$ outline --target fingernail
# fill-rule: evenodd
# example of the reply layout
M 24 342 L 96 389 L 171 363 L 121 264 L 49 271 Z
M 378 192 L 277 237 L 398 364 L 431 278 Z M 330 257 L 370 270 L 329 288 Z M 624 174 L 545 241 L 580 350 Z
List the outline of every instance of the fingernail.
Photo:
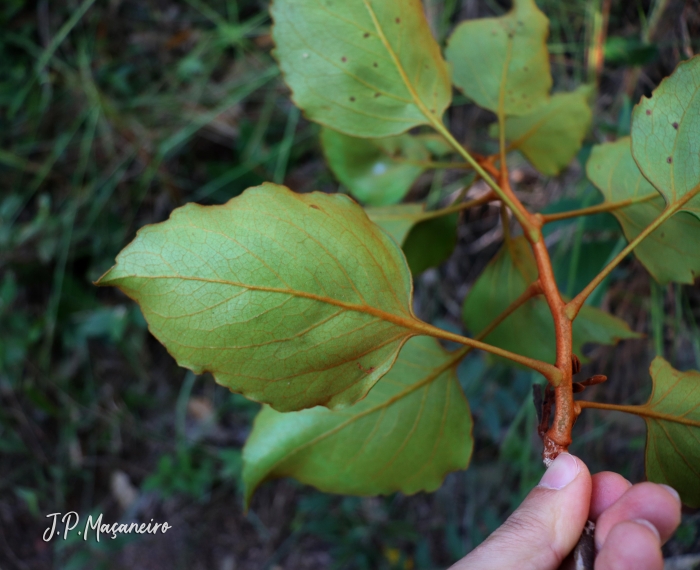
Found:
M 663 488 L 669 492 L 676 500 L 679 504 L 681 504 L 681 500 L 679 494 L 675 489 L 670 486 L 663 484 L 659 484 L 659 486 Z
M 567 453 L 561 453 L 549 467 L 543 476 L 538 486 L 550 489 L 559 490 L 566 486 L 574 480 L 580 471 L 578 464 L 574 457 Z
M 632 522 L 645 526 L 651 530 L 656 536 L 659 541 L 661 540 L 659 531 L 658 530 L 652 523 L 647 520 L 643 519 L 633 519 Z

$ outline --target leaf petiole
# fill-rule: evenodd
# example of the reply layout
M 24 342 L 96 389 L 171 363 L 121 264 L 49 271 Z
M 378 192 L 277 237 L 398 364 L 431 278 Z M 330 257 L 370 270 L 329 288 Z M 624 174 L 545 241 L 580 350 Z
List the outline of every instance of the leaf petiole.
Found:
M 642 196 L 614 202 L 608 202 L 584 208 L 557 213 L 549 214 L 540 214 L 543 224 L 572 218 L 617 210 L 632 205 L 646 202 L 651 200 L 660 196 L 659 192 L 655 192 Z
M 696 427 L 700 428 L 700 421 L 693 420 L 682 416 L 676 416 L 657 412 L 644 405 L 620 405 L 594 402 L 592 401 L 577 401 L 576 404 L 582 409 L 588 408 L 622 412 L 650 418 L 660 420 L 672 422 L 692 427 Z
M 665 208 L 663 212 L 634 239 L 573 299 L 566 306 L 565 313 L 568 318 L 573 321 L 588 297 L 595 289 L 613 270 L 621 261 L 639 245 L 642 241 L 676 213 L 689 201 L 695 196 L 700 193 L 700 184 L 692 190 L 686 193 L 682 198 Z

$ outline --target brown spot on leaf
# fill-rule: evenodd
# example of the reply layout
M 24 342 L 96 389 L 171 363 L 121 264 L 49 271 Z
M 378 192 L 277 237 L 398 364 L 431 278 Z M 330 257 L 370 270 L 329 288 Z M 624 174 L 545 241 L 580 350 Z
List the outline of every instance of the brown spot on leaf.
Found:
M 668 156 L 670 157 L 667 157 L 666 162 L 670 164 L 672 163 L 672 157 Z
M 399 17 L 398 16 L 395 20 L 395 21 L 398 25 L 401 21 Z
M 375 61 L 373 64 L 373 68 L 374 66 L 375 68 L 379 66 L 378 65 Z
M 318 210 L 320 210 L 322 209 L 318 206 L 314 204 L 310 204 L 310 208 Z
M 354 96 L 352 96 L 348 99 L 352 102 L 354 102 L 356 100 Z
M 347 59 L 344 55 L 341 59 L 342 62 L 346 62 L 347 60 Z
M 375 99 L 376 98 L 380 97 L 381 94 L 378 92 L 374 94 Z
M 367 38 L 371 35 L 367 32 L 363 34 L 364 39 L 365 38 Z
M 651 110 L 647 109 L 646 111 L 646 115 L 650 115 L 652 114 Z
M 674 122 L 672 125 L 675 130 L 678 130 L 679 125 L 678 122 Z

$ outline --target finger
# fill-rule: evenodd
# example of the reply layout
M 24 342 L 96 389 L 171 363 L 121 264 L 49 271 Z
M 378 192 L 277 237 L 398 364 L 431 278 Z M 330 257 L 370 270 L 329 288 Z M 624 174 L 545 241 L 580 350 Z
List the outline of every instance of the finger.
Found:
M 644 519 L 633 521 L 626 521 L 618 523 L 610 529 L 605 542 L 597 555 L 595 563 L 595 570 L 663 570 L 663 559 L 661 551 L 661 540 L 658 532 L 652 524 Z
M 565 556 L 571 551 L 579 538 L 588 515 L 591 491 L 591 477 L 584 463 L 567 453 L 562 453 L 551 465 L 536 488 L 529 494 L 518 509 L 481 545 L 465 558 L 453 566 L 451 570 L 500 570 L 504 568 L 516 568 L 524 570 L 556 570 Z
M 630 482 L 620 475 L 616 473 L 608 472 L 601 472 L 592 476 L 592 492 L 589 519 L 595 522 L 600 515 L 617 501 L 632 486 Z
M 681 504 L 677 493 L 668 486 L 645 482 L 633 486 L 628 491 L 598 517 L 595 536 L 596 544 L 599 549 L 606 542 L 608 534 L 614 526 L 621 522 L 636 519 L 644 519 L 653 524 L 659 532 L 662 542 L 667 541 L 679 525 Z

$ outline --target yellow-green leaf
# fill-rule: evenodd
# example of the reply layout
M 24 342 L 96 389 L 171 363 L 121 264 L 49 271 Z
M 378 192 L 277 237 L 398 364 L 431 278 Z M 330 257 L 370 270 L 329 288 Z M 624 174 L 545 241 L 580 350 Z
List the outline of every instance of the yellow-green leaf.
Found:
M 552 82 L 546 41 L 548 34 L 548 18 L 538 9 L 534 0 L 514 0 L 512 8 L 505 16 L 472 20 L 461 23 L 449 38 L 445 53 L 448 61 L 452 66 L 454 84 L 481 107 L 508 115 L 521 115 L 530 113 L 548 100 Z
M 249 189 L 224 205 L 204 207 L 192 203 L 174 211 L 168 221 L 140 229 L 135 240 L 118 255 L 117 264 L 100 279 L 99 284 L 117 286 L 139 304 L 152 332 L 181 365 L 199 373 L 210 371 L 222 385 L 285 412 L 320 405 L 338 408 L 358 401 L 390 369 L 403 343 L 414 333 L 410 328 L 417 321 L 411 311 L 411 275 L 398 245 L 366 217 L 364 211 L 346 195 L 296 194 L 281 186 L 267 184 Z
M 346 186 L 352 196 L 371 206 L 381 206 L 398 203 L 402 200 L 420 174 L 425 170 L 425 164 L 430 158 L 430 154 L 421 140 L 407 134 L 381 139 L 371 139 L 352 137 L 325 127 L 321 134 L 322 147 L 328 164 L 340 182 Z
M 276 44 L 275 54 L 288 84 L 292 89 L 294 101 L 310 119 L 346 134 L 361 137 L 384 137 L 401 133 L 415 126 L 440 119 L 451 100 L 451 87 L 446 64 L 431 33 L 420 0 L 274 0 L 270 11 L 274 20 L 273 37 Z
M 473 448 L 471 413 L 454 371 L 460 356 L 446 353 L 433 338 L 417 337 L 406 342 L 393 369 L 372 389 L 366 398 L 350 407 L 334 411 L 318 408 L 283 414 L 266 407 L 259 413 L 243 452 L 243 476 L 247 503 L 262 481 L 282 477 L 292 477 L 326 492 L 359 495 L 377 495 L 400 491 L 407 494 L 438 489 L 447 473 L 467 467 Z
M 641 173 L 632 156 L 629 136 L 615 142 L 594 146 L 587 164 L 587 175 L 602 193 L 606 202 L 618 202 L 631 199 L 637 199 L 656 194 L 652 200 L 634 204 L 611 211 L 619 222 L 628 241 L 633 240 L 662 213 L 665 203 L 663 198 Z M 700 221 L 688 213 L 679 212 L 641 242 L 634 250 L 636 256 L 658 282 L 664 284 L 671 281 L 692 284 L 700 272 Z
M 527 287 L 537 279 L 538 273 L 536 263 L 528 242 L 523 235 L 511 241 L 512 251 L 505 245 L 478 278 L 465 300 L 463 307 L 463 319 L 466 326 L 475 335 L 485 328 L 504 310 L 524 292 Z M 485 342 L 516 353 L 547 362 L 554 362 L 556 355 L 556 339 L 553 321 L 546 301 L 540 296 L 527 302 L 507 318 L 490 334 L 485 338 Z M 632 332 L 624 321 L 590 306 L 584 306 L 573 324 L 573 350 L 577 355 L 582 356 L 582 346 L 587 343 L 613 344 L 622 339 L 640 337 L 637 333 Z
M 664 197 L 668 205 L 673 204 L 692 193 L 696 195 L 682 206 L 682 210 L 690 212 L 700 219 L 700 197 L 697 193 L 700 186 L 700 56 L 680 63 L 672 75 L 664 79 L 649 98 L 644 97 L 633 110 L 631 135 L 632 153 L 642 173 Z
M 647 403 L 629 410 L 643 417 L 647 425 L 646 471 L 649 481 L 670 485 L 680 493 L 683 503 L 694 508 L 700 507 L 700 372 L 694 371 L 681 372 L 675 369 L 661 357 L 656 357 L 649 368 L 653 382 L 653 391 Z
M 505 123 L 506 138 L 510 141 L 509 148 L 520 150 L 537 170 L 546 175 L 556 175 L 571 162 L 580 149 L 583 140 L 590 126 L 592 115 L 588 100 L 591 89 L 587 86 L 583 86 L 570 93 L 557 93 L 546 103 L 540 106 L 533 112 L 527 115 L 507 117 Z

